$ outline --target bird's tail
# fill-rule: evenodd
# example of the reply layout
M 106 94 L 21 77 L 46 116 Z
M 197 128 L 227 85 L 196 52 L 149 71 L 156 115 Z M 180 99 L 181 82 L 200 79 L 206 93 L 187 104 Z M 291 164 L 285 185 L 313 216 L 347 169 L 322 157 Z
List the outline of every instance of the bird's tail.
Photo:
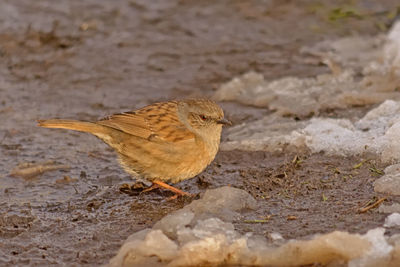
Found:
M 38 126 L 48 128 L 56 128 L 69 129 L 83 132 L 87 132 L 91 133 L 95 135 L 103 133 L 105 127 L 97 124 L 96 123 L 81 121 L 74 120 L 58 119 L 49 119 L 47 120 L 38 120 Z

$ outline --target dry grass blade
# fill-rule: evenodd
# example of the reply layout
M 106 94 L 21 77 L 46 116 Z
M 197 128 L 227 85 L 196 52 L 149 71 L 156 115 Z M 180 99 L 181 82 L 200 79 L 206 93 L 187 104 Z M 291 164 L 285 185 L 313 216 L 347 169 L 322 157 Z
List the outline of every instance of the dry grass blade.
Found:
M 272 215 L 268 215 L 266 216 L 265 217 L 265 218 L 261 219 L 247 220 L 242 221 L 245 223 L 268 223 L 272 217 Z
M 262 219 L 258 219 L 254 220 L 245 220 L 242 222 L 247 223 L 268 223 L 269 221 L 270 220 Z

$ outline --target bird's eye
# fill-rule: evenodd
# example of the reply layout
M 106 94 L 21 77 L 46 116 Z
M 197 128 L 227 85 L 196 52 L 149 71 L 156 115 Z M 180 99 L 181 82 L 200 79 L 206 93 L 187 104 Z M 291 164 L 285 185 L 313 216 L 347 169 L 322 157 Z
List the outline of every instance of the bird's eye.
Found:
M 208 118 L 204 115 L 200 115 L 200 118 L 204 121 Z

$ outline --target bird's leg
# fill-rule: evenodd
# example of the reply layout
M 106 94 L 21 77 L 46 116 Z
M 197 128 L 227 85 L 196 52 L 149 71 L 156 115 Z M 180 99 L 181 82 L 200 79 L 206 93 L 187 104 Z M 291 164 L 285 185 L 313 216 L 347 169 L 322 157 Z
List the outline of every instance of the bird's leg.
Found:
M 156 186 L 161 187 L 169 190 L 175 193 L 176 195 L 171 198 L 173 199 L 179 196 L 185 196 L 183 195 L 190 196 L 190 194 L 174 187 L 167 184 L 159 180 L 154 180 L 153 183 L 153 185 L 158 185 Z M 152 185 L 151 187 L 153 187 Z

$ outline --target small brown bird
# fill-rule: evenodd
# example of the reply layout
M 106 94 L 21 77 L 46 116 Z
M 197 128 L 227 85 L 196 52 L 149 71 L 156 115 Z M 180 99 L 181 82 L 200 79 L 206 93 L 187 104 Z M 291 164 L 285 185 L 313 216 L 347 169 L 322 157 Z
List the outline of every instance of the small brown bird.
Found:
M 214 159 L 219 147 L 222 125 L 231 124 L 224 116 L 223 110 L 213 101 L 206 99 L 189 99 L 191 100 L 174 101 L 155 103 L 137 110 L 113 115 L 95 122 L 91 122 L 59 119 L 39 120 L 38 125 L 42 127 L 70 129 L 90 133 L 98 137 L 117 151 L 120 163 L 127 172 L 133 176 L 140 177 L 152 182 L 156 186 L 160 186 L 168 189 L 179 195 L 187 195 L 189 194 L 169 185 L 165 182 L 176 183 L 193 177 L 202 172 Z

